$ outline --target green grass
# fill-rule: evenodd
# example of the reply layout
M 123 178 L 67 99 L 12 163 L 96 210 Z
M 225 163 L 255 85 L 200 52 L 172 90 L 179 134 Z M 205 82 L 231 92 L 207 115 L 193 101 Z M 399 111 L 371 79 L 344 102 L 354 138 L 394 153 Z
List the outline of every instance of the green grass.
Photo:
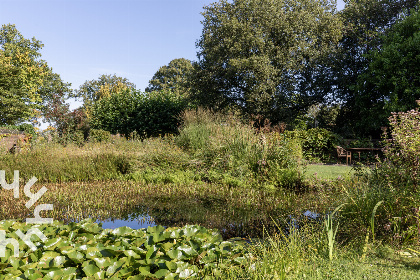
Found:
M 354 174 L 354 170 L 351 166 L 343 165 L 333 165 L 315 164 L 311 164 L 306 167 L 305 172 L 305 178 L 310 178 L 311 176 L 315 176 L 319 179 L 327 179 L 333 180 L 338 178 L 339 177 L 343 178 L 348 177 Z

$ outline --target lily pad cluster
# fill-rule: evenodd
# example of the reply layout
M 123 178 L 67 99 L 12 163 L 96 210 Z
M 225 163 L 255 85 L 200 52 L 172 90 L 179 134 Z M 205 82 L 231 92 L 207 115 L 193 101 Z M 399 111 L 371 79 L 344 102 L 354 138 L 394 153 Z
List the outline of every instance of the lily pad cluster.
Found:
M 122 227 L 115 229 L 105 229 L 89 219 L 77 223 L 66 224 L 56 221 L 52 224 L 33 225 L 9 220 L 0 222 L 0 230 L 6 231 L 6 239 L 13 238 L 19 242 L 19 257 L 13 257 L 14 247 L 8 243 L 5 252 L 5 256 L 0 258 L 0 280 L 5 279 L 135 279 L 179 279 L 194 278 L 205 271 L 210 274 L 218 274 L 221 265 L 239 265 L 244 261 L 243 248 L 239 243 L 232 241 L 224 241 L 218 231 L 210 230 L 200 226 L 188 225 L 181 228 L 166 228 L 159 226 L 136 230 L 126 227 Z M 48 238 L 43 241 L 35 235 L 31 235 L 31 241 L 37 247 L 31 249 L 16 233 L 17 229 L 25 234 L 33 227 L 37 228 Z

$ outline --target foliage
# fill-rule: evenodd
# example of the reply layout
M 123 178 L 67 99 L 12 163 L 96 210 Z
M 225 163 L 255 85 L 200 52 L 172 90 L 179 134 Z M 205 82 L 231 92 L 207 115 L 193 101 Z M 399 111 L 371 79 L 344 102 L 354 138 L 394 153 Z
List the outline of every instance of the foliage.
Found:
M 7 59 L 2 55 L 2 51 L 0 49 L 0 93 L 1 97 L 0 102 L 0 123 L 8 125 L 13 124 L 18 121 L 30 118 L 34 112 L 26 104 L 26 93 L 20 88 L 19 83 L 19 77 L 20 69 L 15 67 L 7 62 L 6 61 Z
M 169 62 L 169 64 L 161 67 L 153 76 L 149 82 L 149 86 L 144 90 L 147 92 L 169 90 L 177 94 L 184 96 L 189 96 L 190 92 L 189 81 L 189 77 L 193 68 L 191 61 L 187 59 L 183 58 L 178 58 L 180 59 L 175 59 Z
M 401 170 L 403 177 L 409 179 L 409 184 L 414 186 L 413 190 L 417 191 L 417 187 L 420 182 L 420 113 L 418 108 L 406 112 L 393 113 L 389 120 L 391 128 L 392 142 L 386 147 L 385 154 L 387 158 L 393 165 Z
M 32 120 L 36 122 L 36 118 L 39 118 L 41 113 L 48 114 L 49 105 L 57 94 L 62 96 L 71 93 L 70 85 L 63 82 L 58 74 L 53 73 L 45 61 L 41 59 L 40 51 L 44 44 L 34 38 L 26 40 L 13 24 L 2 25 L 0 32 L 0 92 L 1 96 L 0 109 L 0 121 L 4 124 L 15 124 L 23 121 Z
M 185 97 L 179 96 L 169 91 L 162 91 L 158 92 L 152 92 L 144 95 L 144 98 L 137 108 L 136 115 L 135 131 L 136 131 L 141 135 L 145 137 L 150 137 L 163 136 L 166 134 L 174 134 L 178 133 L 178 129 L 180 122 L 179 118 L 181 114 L 187 107 L 187 102 Z
M 43 77 L 48 73 L 48 68 L 45 62 L 39 59 L 41 55 L 38 51 L 43 47 L 42 43 L 34 38 L 31 40 L 24 38 L 13 24 L 2 25 L 0 32 L 0 82 L 1 104 L 1 122 L 4 124 L 12 124 L 32 118 L 35 114 L 34 109 L 39 109 L 42 102 L 42 98 L 37 90 L 43 84 Z
M 299 130 L 287 131 L 284 133 L 286 137 L 291 139 L 295 139 L 301 142 L 304 158 L 310 161 L 326 160 L 330 159 L 331 152 L 335 151 L 335 147 L 339 141 L 339 136 L 336 134 L 326 129 L 320 128 L 313 128 L 306 130 Z
M 187 106 L 186 99 L 169 91 L 152 92 L 144 94 L 133 90 L 125 90 L 125 91 L 103 98 L 93 106 L 91 124 L 93 128 L 103 129 L 112 133 L 120 133 L 128 136 L 131 132 L 136 131 L 142 138 L 154 136 L 162 136 L 169 134 L 177 133 L 179 121 L 178 117 Z
M 74 97 L 82 99 L 84 104 L 85 109 L 89 111 L 91 107 L 99 100 L 104 97 L 109 97 L 113 95 L 118 93 L 123 92 L 128 89 L 135 89 L 135 85 L 126 78 L 119 77 L 115 75 L 107 75 L 103 74 L 98 79 L 94 80 L 87 81 L 80 86 L 78 90 L 75 91 Z
M 142 97 L 140 92 L 128 89 L 121 92 L 102 99 L 93 105 L 90 123 L 92 128 L 104 130 L 114 134 L 120 133 L 126 135 L 135 130 L 132 125 L 135 121 L 135 114 L 139 101 Z
M 16 125 L 12 125 L 0 127 L 2 128 L 11 129 L 19 131 L 22 131 L 29 136 L 28 140 L 32 141 L 37 139 L 38 135 L 37 129 L 32 125 L 27 123 L 23 123 L 25 124 Z
M 99 129 L 90 129 L 89 134 L 89 141 L 96 142 L 109 142 L 111 139 L 111 133 L 108 131 L 103 130 Z
M 215 170 L 236 179 L 231 181 L 232 185 L 253 184 L 262 184 L 293 189 L 300 189 L 301 185 L 300 163 L 301 155 L 301 146 L 295 141 L 290 141 L 275 132 L 257 134 L 255 129 L 250 125 L 245 125 L 232 116 L 224 116 L 220 114 L 214 114 L 201 110 L 189 111 L 184 114 L 184 125 L 176 139 L 176 144 L 189 152 L 195 158 L 199 159 L 201 166 L 209 170 L 209 179 L 211 181 L 210 170 Z
M 419 181 L 419 144 L 420 114 L 417 108 L 407 112 L 394 113 L 389 119 L 392 139 L 386 140 L 384 149 L 385 159 L 378 162 L 372 171 L 363 173 L 359 172 L 359 180 L 351 187 L 344 187 L 348 203 L 345 207 L 344 213 L 354 228 L 364 229 L 375 228 L 375 234 L 385 238 L 395 245 L 405 244 L 418 238 L 418 207 L 420 200 L 418 189 Z M 369 221 L 373 209 L 376 211 L 375 224 Z M 381 207 L 375 209 L 375 205 L 383 200 Z
M 48 96 L 43 105 L 43 117 L 45 121 L 55 126 L 60 135 L 68 133 L 71 129 L 71 124 L 72 114 L 76 114 L 77 109 L 72 112 L 70 112 L 68 103 L 66 103 L 66 99 L 72 94 L 72 90 L 70 88 L 71 84 L 63 82 L 58 74 L 53 73 L 47 77 L 44 81 L 44 85 L 41 90 L 44 96 Z
M 342 103 L 340 113 L 337 119 L 336 131 L 344 135 L 370 135 L 377 138 L 380 134 L 380 125 L 376 113 L 361 114 L 365 109 L 374 107 L 375 113 L 377 100 L 370 90 L 359 91 L 357 87 L 359 76 L 366 72 L 373 57 L 367 55 L 370 51 L 381 49 L 383 44 L 383 39 L 382 35 L 387 33 L 390 27 L 402 16 L 408 13 L 408 10 L 418 5 L 418 0 L 405 0 L 401 1 L 387 0 L 345 0 L 346 5 L 340 13 L 344 23 L 343 36 L 339 43 L 337 51 L 330 54 L 329 58 L 314 78 L 314 83 L 318 84 L 324 90 L 330 93 L 333 101 Z
M 315 104 L 310 106 L 307 111 L 303 119 L 306 123 L 304 124 L 305 129 L 314 128 L 324 128 L 332 131 L 336 129 L 336 121 L 338 114 L 340 110 L 340 105 L 338 104 L 329 105 L 319 103 L 321 104 Z M 296 119 L 299 120 L 299 118 Z M 296 130 L 296 125 L 295 128 Z
M 367 56 L 370 62 L 368 69 L 358 77 L 358 95 L 356 95 L 356 101 L 359 108 L 359 112 L 363 117 L 358 124 L 366 129 L 373 130 L 388 125 L 388 117 L 391 112 L 406 111 L 416 107 L 416 100 L 420 98 L 420 13 L 418 10 L 413 12 L 410 16 L 405 17 L 392 26 L 383 38 L 382 49 L 371 51 Z
M 25 234 L 33 225 L 10 221 L 0 221 L 0 229 L 6 231 L 6 238 L 16 238 L 19 242 L 20 247 L 24 249 L 17 258 L 12 257 L 13 249 L 7 248 L 5 254 L 1 259 L 0 265 L 2 269 L 0 273 L 6 279 L 17 277 L 32 279 L 36 279 L 44 277 L 55 278 L 60 277 L 73 278 L 94 277 L 100 279 L 112 278 L 127 279 L 143 279 L 147 278 L 162 279 L 184 279 L 196 276 L 200 269 L 207 269 L 210 273 L 218 270 L 218 263 L 233 265 L 239 264 L 244 260 L 242 250 L 232 242 L 224 241 L 218 233 L 199 226 L 185 226 L 181 228 L 164 228 L 160 226 L 136 230 L 126 227 L 122 227 L 112 230 L 103 228 L 89 220 L 79 222 L 66 225 L 57 221 L 50 225 L 41 225 L 36 227 L 45 235 L 46 240 L 33 240 L 36 250 L 31 250 L 21 239 L 17 239 L 16 230 L 22 230 Z
M 334 13 L 334 4 L 329 1 L 320 1 L 236 0 L 216 2 L 205 7 L 202 36 L 197 43 L 199 62 L 195 64 L 193 76 L 194 93 L 201 105 L 216 109 L 234 107 L 246 114 L 262 115 L 274 122 L 285 120 L 310 104 L 317 98 L 308 91 L 298 89 L 296 80 L 304 69 L 316 66 L 314 62 L 331 51 L 340 37 L 341 21 Z

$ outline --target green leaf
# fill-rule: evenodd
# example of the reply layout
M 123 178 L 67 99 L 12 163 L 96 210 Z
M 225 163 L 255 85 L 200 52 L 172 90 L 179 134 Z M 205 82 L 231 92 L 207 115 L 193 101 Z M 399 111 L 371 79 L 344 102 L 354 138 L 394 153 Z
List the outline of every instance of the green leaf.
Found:
M 114 260 L 114 263 L 108 267 L 108 269 L 106 271 L 106 276 L 108 277 L 113 275 L 121 269 L 125 262 L 121 260 L 118 261 Z
M 158 271 L 154 273 L 154 276 L 158 278 L 163 278 L 165 275 L 170 273 L 170 271 L 166 269 L 162 269 L 158 270 Z
M 172 259 L 178 259 L 178 260 L 182 258 L 183 255 L 181 250 L 173 249 L 168 252 L 167 251 L 167 256 L 168 256 Z
M 90 264 L 88 265 L 82 269 L 86 274 L 88 276 L 92 276 L 96 273 L 100 271 L 100 270 L 97 266 L 93 264 Z
M 146 254 L 146 259 L 153 259 L 157 256 L 156 255 L 158 248 L 154 245 L 152 245 L 149 249 Z
M 96 265 L 100 268 L 102 269 L 106 268 L 111 265 L 111 261 L 109 257 L 105 257 L 107 258 L 94 258 L 93 261 L 95 261 Z
M 68 258 L 72 260 L 73 262 L 77 263 L 81 263 L 83 262 L 85 257 L 82 253 L 75 250 L 71 251 L 66 254 Z
M 128 227 L 124 226 L 125 227 L 120 227 L 115 229 L 115 230 L 112 231 L 112 234 L 116 235 L 121 236 L 128 234 L 131 234 L 133 231 L 134 230 Z

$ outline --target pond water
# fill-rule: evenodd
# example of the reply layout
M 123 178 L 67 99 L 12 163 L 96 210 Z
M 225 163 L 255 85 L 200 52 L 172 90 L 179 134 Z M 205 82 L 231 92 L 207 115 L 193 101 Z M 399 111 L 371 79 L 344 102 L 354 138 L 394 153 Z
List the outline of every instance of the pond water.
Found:
M 130 216 L 125 219 L 113 219 L 111 218 L 104 221 L 97 220 L 96 222 L 102 224 L 102 228 L 107 229 L 114 229 L 120 227 L 126 226 L 131 228 L 133 229 L 137 229 L 146 228 L 150 226 L 155 226 L 157 225 L 153 222 L 153 218 L 147 215 L 143 217 L 139 217 L 128 215 Z
M 200 225 L 209 228 L 218 229 L 224 238 L 227 239 L 235 237 L 251 238 L 259 238 L 268 233 L 278 232 L 280 227 L 284 229 L 288 218 L 284 219 L 284 215 L 276 215 L 276 213 L 271 213 L 274 215 L 265 215 L 268 213 L 260 213 L 242 209 L 237 209 L 204 207 L 200 204 L 193 207 L 189 204 L 182 207 L 177 207 L 174 205 L 163 207 L 147 207 L 138 206 L 131 209 L 131 212 L 125 214 L 112 217 L 101 217 L 101 219 L 96 219 L 96 223 L 102 223 L 103 228 L 113 229 L 119 227 L 126 226 L 135 229 L 139 229 L 159 225 L 166 227 L 181 227 L 187 224 L 191 224 Z M 277 217 L 275 220 L 271 217 Z
M 243 220 L 240 222 L 236 221 L 232 222 L 227 220 L 226 223 L 214 225 L 225 238 L 240 237 L 247 238 L 252 237 L 254 238 L 261 237 L 264 229 L 271 233 L 279 231 L 277 227 L 280 224 L 273 219 L 271 221 L 254 220 Z M 159 222 L 152 217 L 146 214 L 140 217 L 139 213 L 134 213 L 127 216 L 126 219 L 108 219 L 104 221 L 97 220 L 96 222 L 102 224 L 102 228 L 107 229 L 113 229 L 125 226 L 135 229 L 140 229 L 158 225 L 166 227 L 171 226 L 181 226 L 185 223 L 181 223 Z M 308 210 L 301 215 L 300 217 L 288 216 L 286 224 L 283 224 L 283 233 L 288 234 L 293 229 L 299 229 L 301 220 L 310 221 L 319 221 L 322 215 Z M 211 228 L 210 224 L 204 224 L 205 227 Z M 257 221 L 257 226 L 255 226 L 255 221 Z

